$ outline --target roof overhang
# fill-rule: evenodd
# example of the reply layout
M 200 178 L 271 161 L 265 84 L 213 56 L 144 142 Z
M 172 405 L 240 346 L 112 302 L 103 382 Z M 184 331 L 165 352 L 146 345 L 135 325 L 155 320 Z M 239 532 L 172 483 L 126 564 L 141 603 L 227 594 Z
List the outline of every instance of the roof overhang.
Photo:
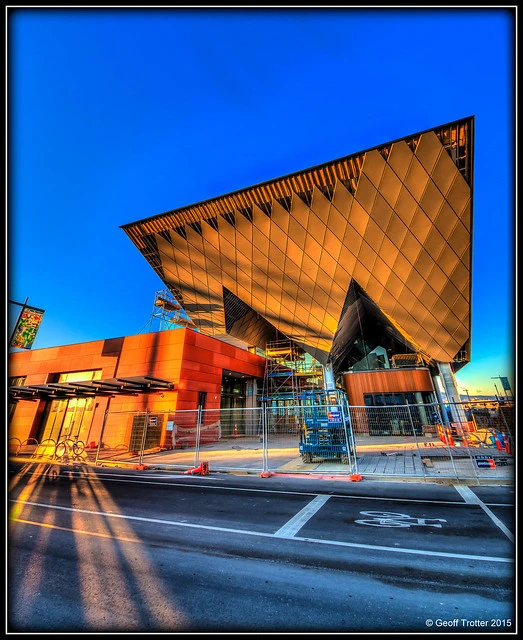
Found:
M 54 400 L 72 398 L 83 398 L 109 396 L 150 394 L 174 389 L 174 383 L 160 378 L 145 375 L 138 376 L 69 382 L 50 383 L 9 387 L 9 400 L 15 402 L 21 400 Z
M 472 234 L 474 117 L 468 117 L 292 174 L 122 226 L 122 228 L 202 333 L 216 337 L 228 334 L 262 348 L 281 333 L 324 364 L 336 351 L 358 350 L 360 311 L 364 306 L 369 324 L 363 327 L 367 343 L 372 330 L 380 344 L 394 334 L 393 346 L 403 352 L 407 343 L 428 360 L 463 364 L 470 360 L 472 272 Z M 364 294 L 348 313 L 344 306 L 351 285 L 355 282 Z

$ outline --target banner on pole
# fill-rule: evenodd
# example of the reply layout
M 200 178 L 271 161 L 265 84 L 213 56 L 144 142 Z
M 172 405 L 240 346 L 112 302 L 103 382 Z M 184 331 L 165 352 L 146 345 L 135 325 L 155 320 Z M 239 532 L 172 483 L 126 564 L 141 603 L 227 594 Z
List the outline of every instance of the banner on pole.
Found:
M 511 391 L 511 388 L 508 379 L 508 377 L 501 377 L 500 375 L 500 380 L 502 384 L 504 390 L 509 391 Z
M 18 319 L 17 323 L 11 342 L 11 346 L 15 348 L 30 349 L 33 344 L 35 339 L 44 314 L 44 310 L 39 309 L 32 307 L 25 306 L 22 311 Z

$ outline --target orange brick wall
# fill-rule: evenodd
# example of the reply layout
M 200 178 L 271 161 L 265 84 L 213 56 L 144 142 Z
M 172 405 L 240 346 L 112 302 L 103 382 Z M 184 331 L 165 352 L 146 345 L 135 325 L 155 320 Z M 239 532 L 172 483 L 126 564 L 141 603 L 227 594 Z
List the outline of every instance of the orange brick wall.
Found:
M 53 374 L 102 369 L 102 378 L 114 377 L 118 355 L 123 339 L 103 340 L 43 349 L 14 352 L 9 355 L 9 377 L 16 377 L 25 376 L 24 385 L 41 384 L 53 380 Z M 17 438 L 22 441 L 26 439 L 35 437 L 46 405 L 46 401 L 20 401 L 17 405 L 14 415 L 9 425 L 9 437 Z M 96 409 L 93 421 L 93 430 L 99 432 L 103 418 L 103 412 L 107 402 L 106 397 L 95 400 L 102 406 Z
M 197 409 L 199 391 L 207 392 L 206 409 L 220 408 L 222 371 L 226 369 L 263 379 L 265 362 L 264 358 L 188 329 L 180 329 L 170 331 L 159 332 L 30 351 L 12 353 L 9 357 L 9 377 L 26 376 L 25 385 L 44 383 L 50 380 L 51 374 L 98 369 L 102 369 L 102 378 L 139 376 L 148 375 L 168 380 L 176 384 L 173 391 L 135 396 L 97 397 L 89 439 L 98 442 L 102 427 L 105 409 L 109 407 L 111 413 L 137 411 L 175 411 L 179 409 Z M 45 402 L 19 401 L 9 428 L 9 437 L 16 437 L 23 440 L 36 434 Z M 128 437 L 128 425 L 122 433 L 122 437 Z

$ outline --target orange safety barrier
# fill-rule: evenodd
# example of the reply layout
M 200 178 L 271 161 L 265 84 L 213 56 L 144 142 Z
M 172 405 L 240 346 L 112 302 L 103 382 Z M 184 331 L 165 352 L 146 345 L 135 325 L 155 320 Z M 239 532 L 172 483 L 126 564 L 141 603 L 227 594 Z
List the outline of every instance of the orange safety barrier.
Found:
M 437 427 L 440 440 L 445 444 L 447 444 L 447 443 L 451 446 L 455 446 L 455 443 L 449 428 L 447 427 L 443 428 L 443 426 L 438 424 Z
M 506 451 L 508 453 L 512 453 L 508 437 L 507 435 L 501 432 L 496 432 L 494 438 L 495 445 L 498 450 L 502 451 Z

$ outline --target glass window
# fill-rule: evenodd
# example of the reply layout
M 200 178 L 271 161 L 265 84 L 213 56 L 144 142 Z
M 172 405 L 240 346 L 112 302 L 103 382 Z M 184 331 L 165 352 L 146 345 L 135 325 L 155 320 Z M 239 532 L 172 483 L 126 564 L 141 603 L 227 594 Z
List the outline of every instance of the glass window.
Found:
M 88 380 L 97 380 L 101 379 L 102 370 L 93 370 L 91 371 L 83 371 L 77 372 L 61 373 L 59 376 L 58 382 L 76 382 Z
M 383 394 L 375 394 L 374 399 L 375 406 L 384 406 L 385 404 Z

